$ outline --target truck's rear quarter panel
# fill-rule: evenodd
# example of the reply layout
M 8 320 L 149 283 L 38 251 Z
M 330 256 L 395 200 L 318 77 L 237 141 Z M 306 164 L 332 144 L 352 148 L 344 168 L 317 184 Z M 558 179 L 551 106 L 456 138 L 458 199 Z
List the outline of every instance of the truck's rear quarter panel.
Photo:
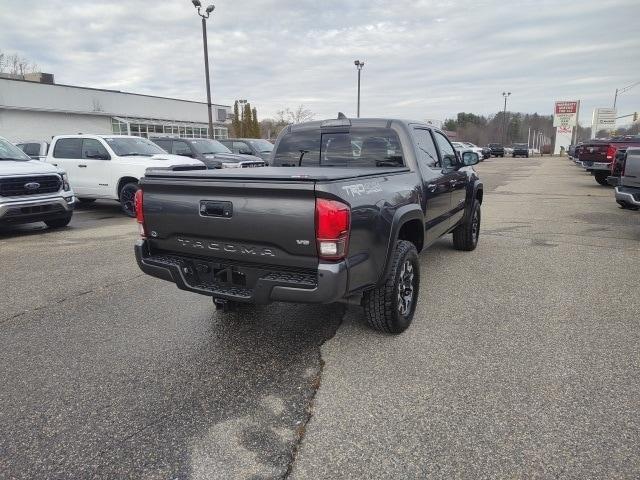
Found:
M 351 206 L 351 230 L 348 255 L 349 273 L 349 291 L 354 292 L 374 285 L 382 276 L 386 263 L 394 216 L 397 210 L 406 205 L 420 204 L 416 173 L 406 170 L 395 174 L 375 175 L 370 177 L 349 179 L 336 182 L 319 182 L 316 188 L 316 196 L 326 196 L 338 198 Z

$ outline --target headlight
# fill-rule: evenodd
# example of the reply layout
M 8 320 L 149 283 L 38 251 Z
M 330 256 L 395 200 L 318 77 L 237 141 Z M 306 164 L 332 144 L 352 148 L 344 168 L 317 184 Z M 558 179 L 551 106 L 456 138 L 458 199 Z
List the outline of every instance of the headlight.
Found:
M 71 190 L 70 185 L 68 179 L 68 177 L 66 173 L 61 173 L 60 175 L 61 177 L 63 189 L 65 191 L 69 191 Z
M 238 168 L 241 166 L 240 163 L 224 163 L 223 161 L 222 166 L 222 168 Z

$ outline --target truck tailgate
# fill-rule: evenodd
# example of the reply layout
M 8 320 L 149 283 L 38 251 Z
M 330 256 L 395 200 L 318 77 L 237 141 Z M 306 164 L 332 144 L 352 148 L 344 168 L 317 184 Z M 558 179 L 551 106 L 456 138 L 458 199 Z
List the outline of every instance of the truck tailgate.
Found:
M 203 179 L 155 178 L 143 178 L 144 212 L 147 235 L 154 250 L 245 262 L 303 268 L 316 268 L 318 263 L 315 238 L 315 181 L 279 181 L 250 178 L 244 180 L 216 178 Z

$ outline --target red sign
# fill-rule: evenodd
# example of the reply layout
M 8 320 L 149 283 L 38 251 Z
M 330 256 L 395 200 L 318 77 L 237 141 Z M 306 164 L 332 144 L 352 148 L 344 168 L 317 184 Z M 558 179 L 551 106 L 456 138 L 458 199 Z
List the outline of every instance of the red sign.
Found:
M 563 101 L 555 103 L 555 115 L 566 114 L 573 114 L 577 113 L 578 103 L 577 101 Z

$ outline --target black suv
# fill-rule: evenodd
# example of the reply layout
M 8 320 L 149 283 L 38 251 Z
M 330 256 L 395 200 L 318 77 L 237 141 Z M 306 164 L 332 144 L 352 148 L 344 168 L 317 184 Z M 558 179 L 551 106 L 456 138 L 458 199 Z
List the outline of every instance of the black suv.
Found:
M 235 154 L 256 156 L 262 158 L 269 166 L 269 161 L 274 145 L 265 139 L 245 138 L 229 138 L 231 139 L 220 140 L 221 143 L 231 150 Z
M 153 137 L 149 139 L 169 153 L 195 158 L 203 162 L 210 169 L 233 168 L 261 167 L 265 166 L 265 162 L 259 157 L 234 154 L 226 147 L 218 141 L 204 138 L 193 139 L 187 138 Z
M 529 156 L 529 152 L 528 145 L 523 143 L 515 143 L 514 145 L 513 143 L 513 148 L 512 157 L 522 156 L 528 158 Z
M 489 145 L 488 143 L 488 147 L 491 151 L 491 156 L 498 157 L 504 157 L 504 153 L 505 153 L 503 145 L 496 143 L 490 143 Z

